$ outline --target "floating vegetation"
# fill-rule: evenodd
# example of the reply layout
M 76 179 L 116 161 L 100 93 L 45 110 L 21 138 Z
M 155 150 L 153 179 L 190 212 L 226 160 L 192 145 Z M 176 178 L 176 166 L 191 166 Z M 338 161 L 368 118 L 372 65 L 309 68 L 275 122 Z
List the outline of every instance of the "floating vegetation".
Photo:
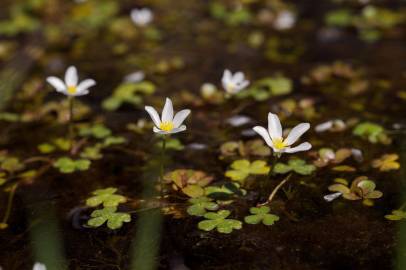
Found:
M 211 212 L 204 215 L 205 220 L 199 222 L 198 224 L 198 228 L 205 231 L 210 231 L 214 229 L 216 229 L 219 233 L 223 233 L 227 234 L 232 232 L 234 230 L 238 230 L 242 228 L 242 222 L 234 219 L 230 219 L 226 218 L 232 213 L 228 210 L 219 210 L 217 213 Z

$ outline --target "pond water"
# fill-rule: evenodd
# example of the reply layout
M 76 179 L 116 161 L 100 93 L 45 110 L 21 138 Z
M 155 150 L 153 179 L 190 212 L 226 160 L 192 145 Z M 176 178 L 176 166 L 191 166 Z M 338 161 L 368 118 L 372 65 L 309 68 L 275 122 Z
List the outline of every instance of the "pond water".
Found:
M 24 269 L 46 269 L 318 269 L 404 269 L 406 262 L 404 240 L 406 161 L 406 1 L 350 0 L 307 1 L 249 0 L 172 1 L 166 0 L 120 1 L 98 0 L 66 1 L 54 0 L 2 1 L 0 15 L 0 269 Z M 168 116 L 167 96 L 172 100 L 175 113 L 185 109 L 192 110 L 185 118 L 186 131 L 161 135 L 153 130 L 176 131 L 178 121 Z M 90 77 L 97 83 L 88 82 L 89 90 L 71 81 L 77 71 L 80 81 Z M 165 105 L 167 119 L 151 119 L 150 105 L 160 114 Z M 240 74 L 228 80 L 225 70 L 241 71 L 249 84 L 245 86 Z M 252 127 L 267 126 L 270 111 L 270 134 L 258 134 Z M 295 132 L 302 136 L 296 140 L 286 138 L 288 132 L 301 123 Z M 297 152 L 287 153 L 305 141 L 312 146 Z M 285 134 L 277 134 L 279 119 Z

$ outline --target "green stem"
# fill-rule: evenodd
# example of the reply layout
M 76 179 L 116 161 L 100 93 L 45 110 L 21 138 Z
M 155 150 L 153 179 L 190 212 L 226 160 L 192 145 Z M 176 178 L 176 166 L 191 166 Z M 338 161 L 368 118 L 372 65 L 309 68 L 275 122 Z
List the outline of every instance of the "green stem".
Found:
M 166 149 L 166 135 L 163 135 L 162 139 L 162 143 L 161 160 L 160 177 L 160 190 L 161 198 L 163 198 L 164 184 L 164 161 Z
M 2 221 L 0 224 L 0 229 L 7 228 L 7 222 L 9 218 L 11 211 L 12 204 L 15 192 L 18 186 L 18 185 L 16 182 L 11 188 L 10 193 L 8 199 L 7 205 L 6 212 Z
M 70 150 L 72 150 L 74 142 L 74 114 L 73 116 L 74 112 L 73 110 L 74 104 L 74 98 L 73 96 L 69 96 L 68 98 L 69 106 L 69 122 L 68 124 L 69 132 Z

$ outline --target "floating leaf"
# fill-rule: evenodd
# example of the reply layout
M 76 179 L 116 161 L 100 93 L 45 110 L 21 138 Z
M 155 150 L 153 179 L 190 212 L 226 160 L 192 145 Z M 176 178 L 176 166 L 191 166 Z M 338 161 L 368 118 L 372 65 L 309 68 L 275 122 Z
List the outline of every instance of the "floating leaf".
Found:
M 126 213 L 116 212 L 118 208 L 114 207 L 107 207 L 98 210 L 94 210 L 91 215 L 91 219 L 88 220 L 87 224 L 92 227 L 99 227 L 105 223 L 107 220 L 107 227 L 113 230 L 120 228 L 121 228 L 124 222 L 130 222 L 131 218 L 130 214 Z
M 369 206 L 373 204 L 372 203 L 371 199 L 376 199 L 381 198 L 383 194 L 381 191 L 375 190 L 376 184 L 364 176 L 360 176 L 353 180 L 349 189 L 344 183 L 342 185 L 341 183 L 330 185 L 328 189 L 333 192 L 339 192 L 343 194 L 343 198 L 350 200 L 358 200 L 362 199 L 364 200 L 364 204 Z M 370 200 L 366 202 L 365 200 Z
M 244 219 L 245 222 L 249 224 L 258 224 L 261 222 L 265 225 L 269 226 L 275 224 L 273 223 L 279 220 L 279 217 L 276 215 L 270 214 L 270 208 L 266 206 L 262 206 L 260 207 L 254 207 L 250 208 L 250 213 L 253 215 L 246 216 Z
M 235 195 L 239 196 L 243 196 L 246 194 L 246 190 L 241 188 L 240 184 L 235 182 L 231 182 L 225 184 L 221 186 L 209 186 L 205 188 L 205 195 L 211 198 L 218 200 L 230 200 Z
M 84 149 L 80 154 L 80 157 L 85 158 L 83 159 L 97 160 L 102 158 L 103 156 L 101 153 L 101 145 L 99 144 L 97 144 L 93 146 L 89 146 L 85 148 Z
M 91 164 L 90 160 L 84 159 L 72 160 L 71 158 L 67 157 L 61 157 L 55 162 L 54 162 L 53 166 L 58 169 L 62 173 L 71 173 L 77 171 L 83 171 L 88 170 Z
M 212 199 L 207 197 L 201 197 L 197 198 L 193 198 L 189 199 L 189 201 L 192 205 L 187 208 L 187 212 L 189 215 L 198 216 L 202 216 L 207 213 L 207 210 L 211 211 L 215 211 L 218 210 L 218 204 L 214 202 L 212 202 Z
M 383 127 L 377 124 L 370 122 L 365 122 L 358 124 L 353 130 L 353 134 L 357 136 L 359 136 L 366 139 L 372 143 L 376 143 L 379 142 L 385 144 L 389 144 L 390 140 L 388 136 L 386 135 L 385 130 Z
M 179 151 L 183 150 L 185 148 L 181 141 L 175 138 L 171 138 L 166 140 L 166 146 L 165 144 L 166 149 L 172 150 Z M 163 143 L 164 142 L 160 141 L 156 143 L 156 147 L 160 149 L 162 149 L 163 145 Z
M 204 191 L 203 187 L 204 187 L 211 183 L 214 177 L 208 175 L 202 171 L 182 169 L 179 169 L 168 173 L 164 175 L 164 181 L 167 183 L 173 183 L 172 188 L 175 190 L 182 190 L 182 192 L 190 197 L 198 197 L 204 195 Z
M 354 167 L 346 165 L 339 165 L 341 166 L 336 166 L 332 168 L 334 171 L 345 172 L 354 172 L 357 170 Z
M 386 154 L 381 157 L 381 158 L 373 160 L 372 163 L 372 167 L 377 168 L 379 168 L 380 171 L 384 171 L 397 170 L 400 168 L 400 165 L 398 161 L 399 157 L 397 154 Z
M 24 164 L 22 164 L 18 158 L 12 157 L 7 157 L 1 161 L 1 164 L 0 168 L 10 173 L 12 173 L 20 170 L 24 168 Z
M 258 139 L 254 140 L 250 140 L 246 142 L 238 141 L 230 141 L 225 143 L 220 146 L 220 150 L 222 155 L 221 158 L 227 157 L 238 156 L 244 157 L 253 156 L 265 157 L 270 156 L 271 152 L 270 148 L 264 144 L 263 140 Z
M 398 209 L 399 210 L 392 210 L 392 213 L 388 215 L 385 215 L 385 218 L 392 221 L 396 221 L 406 219 L 406 212 L 402 210 Z
M 120 204 L 120 203 L 124 203 L 128 200 L 124 196 L 116 194 L 117 189 L 112 187 L 96 190 L 92 192 L 94 196 L 87 199 L 86 201 L 86 205 L 91 207 L 95 207 L 101 204 L 105 207 L 114 207 Z
M 230 178 L 234 181 L 239 181 L 237 182 L 243 183 L 246 178 L 250 175 L 265 175 L 269 173 L 270 169 L 266 162 L 261 160 L 257 160 L 251 163 L 250 161 L 243 159 L 245 160 L 240 160 L 234 161 L 231 165 L 232 170 L 230 170 L 226 171 L 225 175 Z
M 82 126 L 79 130 L 79 134 L 80 136 L 93 137 L 97 139 L 102 139 L 107 137 L 111 135 L 111 130 L 106 127 L 102 124 L 95 124 L 91 126 L 86 125 Z
M 216 213 L 211 212 L 204 215 L 205 220 L 198 223 L 198 228 L 205 231 L 210 231 L 216 228 L 218 232 L 227 234 L 232 232 L 235 229 L 241 229 L 242 227 L 242 222 L 234 219 L 227 219 L 231 212 L 227 210 L 221 210 Z
M 280 174 L 285 174 L 289 172 L 293 171 L 301 175 L 309 175 L 313 173 L 316 169 L 315 165 L 309 164 L 305 164 L 307 163 L 303 160 L 299 159 L 293 159 L 289 160 L 288 164 L 280 163 L 275 164 L 275 166 L 273 172 Z

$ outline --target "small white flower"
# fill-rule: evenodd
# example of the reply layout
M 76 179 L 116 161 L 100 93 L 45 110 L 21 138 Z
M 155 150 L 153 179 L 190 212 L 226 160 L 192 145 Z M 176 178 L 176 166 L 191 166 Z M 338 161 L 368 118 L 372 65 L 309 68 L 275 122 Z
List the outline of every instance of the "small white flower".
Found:
M 145 106 L 145 110 L 147 111 L 156 126 L 153 129 L 154 132 L 160 134 L 171 134 L 181 132 L 186 130 L 186 126 L 181 124 L 191 112 L 189 109 L 181 110 L 174 116 L 173 106 L 172 101 L 167 97 L 162 113 L 162 117 L 160 118 L 158 113 L 153 107 L 149 106 Z
M 124 79 L 125 82 L 132 83 L 137 83 L 145 79 L 145 73 L 142 71 L 137 71 L 135 72 L 134 72 L 125 76 Z
M 241 72 L 237 72 L 233 75 L 230 70 L 226 69 L 223 74 L 222 79 L 222 85 L 226 92 L 230 94 L 235 94 L 239 92 L 245 88 L 249 85 L 249 81 L 245 79 L 245 75 Z
M 279 153 L 292 153 L 309 150 L 312 147 L 310 143 L 306 142 L 302 143 L 295 147 L 291 147 L 299 138 L 302 135 L 310 128 L 310 123 L 301 123 L 293 128 L 285 139 L 283 136 L 282 127 L 279 119 L 277 115 L 269 112 L 268 117 L 268 131 L 264 127 L 258 126 L 254 127 L 253 130 L 263 137 L 268 146 L 272 148 L 274 152 Z
M 286 10 L 283 11 L 277 14 L 277 16 L 273 24 L 276 30 L 286 30 L 291 28 L 295 25 L 296 21 L 296 18 L 294 13 L 290 11 Z
M 135 25 L 140 26 L 145 26 L 151 23 L 153 19 L 153 14 L 151 10 L 147 8 L 144 8 L 140 9 L 133 9 L 131 12 L 131 18 Z
M 33 270 L 45 270 L 47 269 L 45 265 L 41 263 L 37 262 L 36 262 L 33 267 Z
M 56 91 L 64 94 L 68 96 L 80 96 L 85 95 L 89 93 L 89 88 L 97 84 L 93 79 L 86 79 L 78 84 L 78 74 L 77 70 L 74 66 L 70 66 L 66 71 L 65 76 L 65 82 L 58 78 L 53 76 L 51 76 L 46 79 L 48 83 L 52 85 L 56 90 Z

